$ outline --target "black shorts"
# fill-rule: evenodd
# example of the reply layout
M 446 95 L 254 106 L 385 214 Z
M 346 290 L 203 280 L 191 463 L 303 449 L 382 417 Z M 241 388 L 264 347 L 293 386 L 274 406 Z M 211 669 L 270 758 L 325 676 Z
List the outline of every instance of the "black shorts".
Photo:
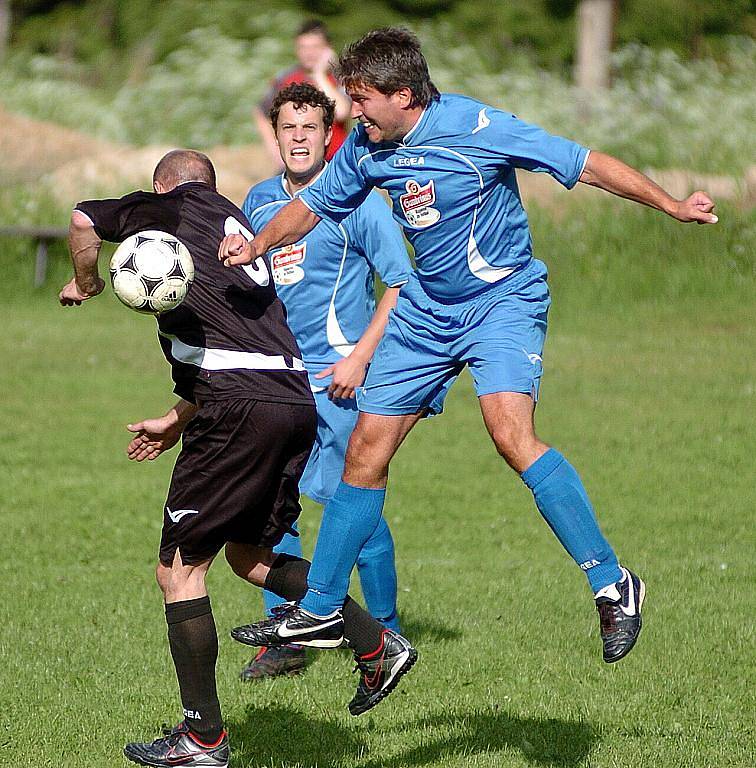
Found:
M 206 402 L 183 431 L 181 451 L 175 465 L 164 511 L 164 522 L 159 556 L 162 564 L 171 566 L 177 547 L 184 564 L 197 564 L 215 556 L 227 542 L 247 543 L 265 547 L 274 547 L 292 527 L 300 512 L 298 483 L 306 465 L 316 433 L 317 418 L 314 405 L 236 399 Z

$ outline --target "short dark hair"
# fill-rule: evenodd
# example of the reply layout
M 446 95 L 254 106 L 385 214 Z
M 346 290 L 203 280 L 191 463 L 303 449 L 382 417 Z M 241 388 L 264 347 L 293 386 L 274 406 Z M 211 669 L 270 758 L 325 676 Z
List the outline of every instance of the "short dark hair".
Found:
M 301 24 L 296 33 L 295 37 L 299 37 L 306 34 L 320 34 L 327 42 L 331 43 L 330 35 L 326 26 L 325 23 L 317 19 L 309 19 Z
M 269 111 L 269 117 L 275 132 L 280 110 L 283 105 L 290 102 L 298 109 L 305 105 L 315 108 L 322 108 L 323 122 L 326 131 L 333 125 L 335 114 L 335 102 L 327 97 L 325 93 L 309 83 L 293 83 L 280 90 L 275 96 Z
M 168 152 L 158 163 L 153 174 L 153 181 L 159 181 L 165 188 L 172 189 L 180 184 L 192 181 L 198 181 L 208 184 L 212 189 L 216 189 L 216 174 L 212 162 L 205 154 L 192 150 L 178 149 Z
M 369 32 L 359 40 L 346 47 L 339 58 L 336 74 L 346 87 L 363 85 L 374 88 L 384 95 L 389 95 L 404 87 L 410 88 L 413 96 L 412 106 L 427 107 L 430 102 L 439 98 L 439 91 L 430 79 L 427 63 L 422 53 L 419 39 L 407 29 L 388 27 Z

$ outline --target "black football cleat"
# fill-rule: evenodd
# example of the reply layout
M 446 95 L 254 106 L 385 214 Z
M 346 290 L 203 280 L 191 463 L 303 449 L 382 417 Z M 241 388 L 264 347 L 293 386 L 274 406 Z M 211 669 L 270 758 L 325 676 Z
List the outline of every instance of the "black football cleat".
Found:
M 248 681 L 295 675 L 303 671 L 306 665 L 306 651 L 299 645 L 286 645 L 275 647 L 261 647 L 259 653 L 242 669 L 240 677 L 244 681 Z
M 355 716 L 362 714 L 373 708 L 393 691 L 402 676 L 407 673 L 417 660 L 419 654 L 404 637 L 391 630 L 383 630 L 381 646 L 375 652 L 361 656 L 355 654 L 356 665 L 355 670 L 360 672 L 360 678 L 356 692 L 348 707 L 351 714 Z
M 199 742 L 189 729 L 186 723 L 182 721 L 165 736 L 148 743 L 129 743 L 124 749 L 124 756 L 137 764 L 157 768 L 183 766 L 209 768 L 228 768 L 230 751 L 227 733 L 224 731 L 215 743 L 207 745 Z
M 340 647 L 343 639 L 343 619 L 340 611 L 336 611 L 324 617 L 314 615 L 301 608 L 295 603 L 286 603 L 272 609 L 273 617 L 259 622 L 235 628 L 231 632 L 231 637 L 244 644 L 254 646 L 279 646 L 292 644 L 327 649 Z
M 608 663 L 616 662 L 628 654 L 634 646 L 642 628 L 641 609 L 645 595 L 645 584 L 640 578 L 627 569 L 620 567 L 623 575 L 621 580 L 600 590 L 595 596 L 595 601 L 600 620 L 601 637 L 603 644 L 603 660 Z

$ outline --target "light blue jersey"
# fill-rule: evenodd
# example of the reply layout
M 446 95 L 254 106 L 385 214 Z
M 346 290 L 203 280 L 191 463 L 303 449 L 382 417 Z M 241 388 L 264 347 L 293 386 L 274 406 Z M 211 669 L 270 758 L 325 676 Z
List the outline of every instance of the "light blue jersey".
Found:
M 393 222 L 389 208 L 377 192 L 367 195 L 356 210 L 338 222 L 324 219 L 301 241 L 269 253 L 276 288 L 287 309 L 287 319 L 299 345 L 313 385 L 323 386 L 328 380 L 312 380 L 315 374 L 350 354 L 371 321 L 375 309 L 374 272 L 378 273 L 387 286 L 393 287 L 405 284 L 412 270 L 400 230 Z M 253 186 L 244 201 L 243 210 L 255 232 L 259 232 L 292 197 L 286 189 L 283 176 L 277 176 Z
M 340 221 L 358 207 L 375 185 L 388 191 L 393 204 L 393 215 L 414 248 L 420 286 L 430 297 L 443 302 L 455 302 L 475 295 L 526 266 L 532 258 L 531 239 L 516 180 L 515 168 L 548 173 L 569 189 L 577 183 L 590 151 L 574 142 L 550 134 L 511 115 L 465 96 L 444 94 L 426 108 L 416 124 L 401 142 L 370 143 L 362 125 L 358 125 L 319 179 L 302 192 L 301 200 L 323 220 Z

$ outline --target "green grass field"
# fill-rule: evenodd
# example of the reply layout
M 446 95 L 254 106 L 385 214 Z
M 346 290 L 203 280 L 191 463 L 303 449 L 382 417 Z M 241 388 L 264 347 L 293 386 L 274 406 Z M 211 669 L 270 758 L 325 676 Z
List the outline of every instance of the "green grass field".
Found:
M 260 615 L 260 598 L 219 560 L 208 580 L 220 635 L 219 690 L 234 749 L 233 767 L 276 768 L 646 768 L 754 766 L 754 537 L 756 412 L 754 218 L 726 208 L 716 228 L 684 226 L 628 204 L 606 203 L 565 212 L 556 222 L 537 210 L 532 216 L 538 253 L 550 266 L 554 300 L 538 423 L 542 437 L 560 448 L 581 471 L 605 530 L 623 560 L 648 581 L 645 629 L 634 654 L 613 667 L 601 663 L 597 621 L 585 580 L 542 522 L 525 488 L 498 458 L 484 431 L 467 375 L 451 391 L 445 415 L 418 426 L 393 464 L 387 511 L 396 541 L 404 633 L 418 646 L 421 660 L 395 693 L 368 716 L 351 718 L 345 708 L 356 684 L 347 652 L 321 652 L 302 678 L 250 685 L 236 677 L 249 652 L 229 639 L 228 629 Z M 31 257 L 4 241 L 0 382 L 0 511 L 5 542 L 0 570 L 5 595 L 0 610 L 0 765 L 18 768 L 122 766 L 121 748 L 127 740 L 155 738 L 162 723 L 178 721 L 180 710 L 153 571 L 171 456 L 144 467 L 125 460 L 126 422 L 161 413 L 172 401 L 169 374 L 154 338 L 154 321 L 126 312 L 109 294 L 78 309 L 60 309 L 53 298 L 68 269 L 60 257 L 44 289 L 31 290 Z M 317 507 L 306 503 L 302 526 L 307 550 L 317 530 Z

